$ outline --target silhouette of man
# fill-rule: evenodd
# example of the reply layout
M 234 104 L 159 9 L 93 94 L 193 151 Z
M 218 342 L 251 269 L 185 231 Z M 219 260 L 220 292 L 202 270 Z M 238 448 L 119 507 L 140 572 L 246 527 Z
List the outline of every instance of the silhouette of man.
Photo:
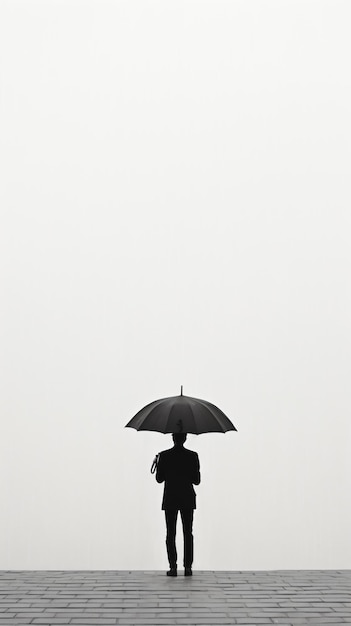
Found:
M 193 550 L 193 535 L 192 531 L 194 510 L 196 506 L 196 495 L 193 485 L 200 484 L 200 472 L 199 459 L 197 453 L 183 447 L 187 437 L 186 433 L 172 434 L 174 447 L 159 454 L 156 473 L 156 479 L 158 483 L 165 482 L 162 504 L 162 510 L 165 510 L 166 530 L 166 545 L 170 569 L 167 573 L 168 576 L 177 576 L 176 526 L 178 513 L 180 511 L 182 521 L 184 540 L 184 558 L 183 562 L 185 570 L 184 576 L 192 576 Z

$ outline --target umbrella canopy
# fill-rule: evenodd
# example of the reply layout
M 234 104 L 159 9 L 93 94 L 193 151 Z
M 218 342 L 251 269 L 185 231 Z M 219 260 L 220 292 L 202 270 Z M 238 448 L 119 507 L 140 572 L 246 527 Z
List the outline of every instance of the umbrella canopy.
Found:
M 213 404 L 204 400 L 183 395 L 181 387 L 181 393 L 179 396 L 169 397 L 153 401 L 140 410 L 125 426 L 139 430 L 156 431 L 162 433 L 187 433 L 198 434 L 210 432 L 220 432 L 224 433 L 230 430 L 237 430 L 227 416 L 217 407 Z

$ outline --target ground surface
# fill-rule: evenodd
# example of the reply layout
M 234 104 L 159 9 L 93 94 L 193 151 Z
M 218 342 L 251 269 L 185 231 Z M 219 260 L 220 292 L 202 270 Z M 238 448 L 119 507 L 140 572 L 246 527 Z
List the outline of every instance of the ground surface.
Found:
M 53 571 L 13 571 L 0 571 L 0 625 L 31 624 L 51 625 L 58 624 L 102 625 L 126 624 L 138 626 L 179 624 L 200 625 L 244 624 L 249 625 L 269 624 L 298 626 L 304 624 L 323 626 L 351 625 L 351 570 L 294 571 L 195 571 L 192 578 L 183 576 L 183 570 L 178 571 L 178 578 L 167 578 L 164 571 Z

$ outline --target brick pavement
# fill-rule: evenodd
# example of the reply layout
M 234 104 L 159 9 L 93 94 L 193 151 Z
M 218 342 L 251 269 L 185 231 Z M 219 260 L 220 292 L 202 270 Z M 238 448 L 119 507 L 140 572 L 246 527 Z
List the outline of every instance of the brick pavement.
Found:
M 351 570 L 226 571 L 195 571 L 192 578 L 184 577 L 181 569 L 177 578 L 167 578 L 164 571 L 116 571 L 112 570 L 82 571 L 65 570 L 15 571 L 0 571 L 0 625 L 35 624 L 47 626 L 68 624 L 85 626 L 92 625 L 131 625 L 135 626 L 180 624 L 197 626 L 235 624 L 255 626 L 270 624 L 289 626 L 311 625 L 326 626 L 351 625 Z

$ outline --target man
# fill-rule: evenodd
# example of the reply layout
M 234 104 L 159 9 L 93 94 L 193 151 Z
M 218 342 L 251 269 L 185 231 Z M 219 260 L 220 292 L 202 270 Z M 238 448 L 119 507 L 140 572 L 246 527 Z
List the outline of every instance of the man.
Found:
M 186 433 L 172 434 L 174 447 L 160 453 L 157 464 L 156 479 L 158 483 L 165 482 L 162 507 L 165 512 L 166 526 L 167 530 L 166 541 L 167 552 L 170 569 L 167 573 L 168 576 L 177 576 L 176 526 L 178 513 L 180 511 L 182 521 L 184 540 L 184 558 L 183 563 L 185 569 L 184 576 L 192 576 L 193 550 L 193 536 L 192 531 L 194 510 L 196 506 L 196 495 L 193 485 L 200 484 L 200 470 L 198 454 L 183 447 L 187 437 Z

